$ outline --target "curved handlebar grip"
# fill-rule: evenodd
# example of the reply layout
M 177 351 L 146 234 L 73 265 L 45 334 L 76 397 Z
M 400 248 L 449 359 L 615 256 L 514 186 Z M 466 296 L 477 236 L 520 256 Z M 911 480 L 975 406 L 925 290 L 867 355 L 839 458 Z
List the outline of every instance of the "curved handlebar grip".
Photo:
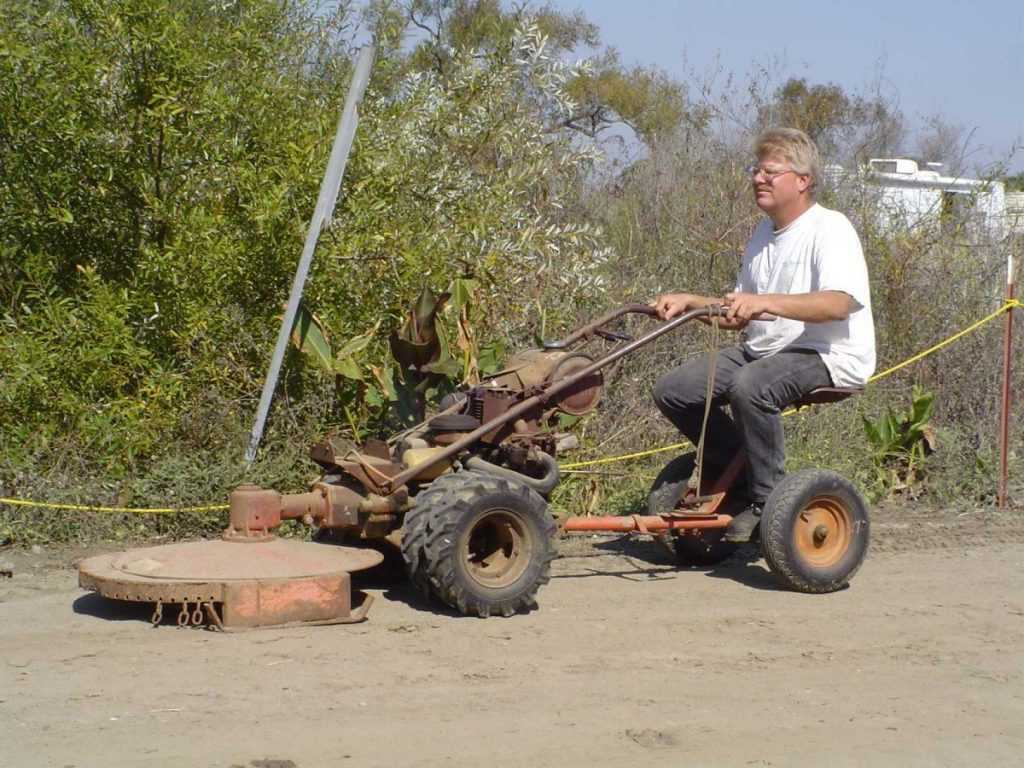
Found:
M 630 313 L 647 314 L 645 315 L 656 317 L 658 314 L 656 309 L 646 304 L 636 303 L 631 303 L 623 306 L 624 313 Z
M 657 317 L 657 311 L 648 305 L 640 303 L 629 303 L 611 311 L 588 324 L 578 329 L 565 338 L 557 341 L 543 342 L 543 348 L 549 350 L 563 349 L 581 339 L 588 337 L 598 329 L 610 322 L 624 315 L 634 313 Z

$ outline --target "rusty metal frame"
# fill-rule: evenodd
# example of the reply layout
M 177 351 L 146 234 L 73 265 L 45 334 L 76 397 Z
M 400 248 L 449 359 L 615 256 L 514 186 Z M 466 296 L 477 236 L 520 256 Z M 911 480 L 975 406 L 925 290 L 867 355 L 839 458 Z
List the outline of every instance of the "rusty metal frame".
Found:
M 523 400 L 500 416 L 484 424 L 450 445 L 435 457 L 436 462 L 453 457 L 502 426 L 528 413 L 578 382 L 643 346 L 693 320 L 702 317 L 720 316 L 723 312 L 720 307 L 712 306 L 692 310 L 662 324 L 638 338 L 612 350 L 589 365 L 563 379 L 545 385 L 540 392 Z M 585 338 L 603 325 L 626 314 L 635 313 L 651 315 L 656 313 L 650 306 L 639 304 L 628 304 L 589 324 L 557 343 L 562 348 Z M 391 478 L 384 488 L 384 492 L 392 492 L 414 478 L 419 470 L 415 467 L 406 470 Z

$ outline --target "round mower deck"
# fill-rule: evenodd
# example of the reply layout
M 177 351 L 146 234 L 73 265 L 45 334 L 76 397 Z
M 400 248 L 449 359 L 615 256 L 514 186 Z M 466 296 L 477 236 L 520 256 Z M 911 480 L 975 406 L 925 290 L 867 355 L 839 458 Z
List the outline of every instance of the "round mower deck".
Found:
M 352 611 L 350 573 L 380 564 L 384 555 L 374 550 L 271 538 L 263 541 L 214 540 L 166 545 L 88 558 L 79 564 L 79 585 L 105 597 L 119 600 L 156 603 L 153 624 L 161 623 L 165 604 L 181 605 L 176 615 L 178 625 L 198 625 L 207 622 L 221 629 L 262 627 L 301 623 L 345 623 L 363 620 L 371 602 L 368 596 L 356 612 Z

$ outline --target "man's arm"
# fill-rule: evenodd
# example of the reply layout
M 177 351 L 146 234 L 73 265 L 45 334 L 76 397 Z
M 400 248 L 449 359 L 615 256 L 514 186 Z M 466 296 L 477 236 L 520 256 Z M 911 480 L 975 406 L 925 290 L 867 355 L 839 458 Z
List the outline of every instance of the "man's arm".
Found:
M 767 314 L 810 323 L 820 323 L 846 319 L 857 307 L 856 302 L 847 293 L 831 290 L 797 294 L 756 294 L 735 292 L 726 295 L 725 304 L 728 310 L 725 318 L 730 321 L 736 320 L 748 321 L 757 314 Z
M 649 303 L 657 312 L 660 319 L 669 320 L 688 311 L 714 305 L 726 306 L 726 300 L 719 297 L 709 297 L 686 293 L 672 293 L 661 295 Z M 718 325 L 725 330 L 739 330 L 747 325 L 748 319 L 729 318 L 721 317 Z M 701 317 L 701 322 L 710 323 L 709 319 Z

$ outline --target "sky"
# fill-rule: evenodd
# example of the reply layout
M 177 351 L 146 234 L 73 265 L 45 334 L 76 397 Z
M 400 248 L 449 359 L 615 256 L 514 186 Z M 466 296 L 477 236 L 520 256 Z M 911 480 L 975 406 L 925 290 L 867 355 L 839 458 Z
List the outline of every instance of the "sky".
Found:
M 775 65 L 781 82 L 792 76 L 806 78 L 810 84 L 834 83 L 855 94 L 880 81 L 883 94 L 897 102 L 911 130 L 936 113 L 970 133 L 966 166 L 971 168 L 1009 159 L 1010 173 L 1024 172 L 1024 0 L 891 0 L 756 2 L 749 0 L 551 0 L 554 7 L 567 11 L 580 10 L 600 28 L 603 42 L 617 49 L 625 65 L 656 66 L 682 80 L 691 72 L 706 73 L 719 66 L 742 77 L 758 66 Z

